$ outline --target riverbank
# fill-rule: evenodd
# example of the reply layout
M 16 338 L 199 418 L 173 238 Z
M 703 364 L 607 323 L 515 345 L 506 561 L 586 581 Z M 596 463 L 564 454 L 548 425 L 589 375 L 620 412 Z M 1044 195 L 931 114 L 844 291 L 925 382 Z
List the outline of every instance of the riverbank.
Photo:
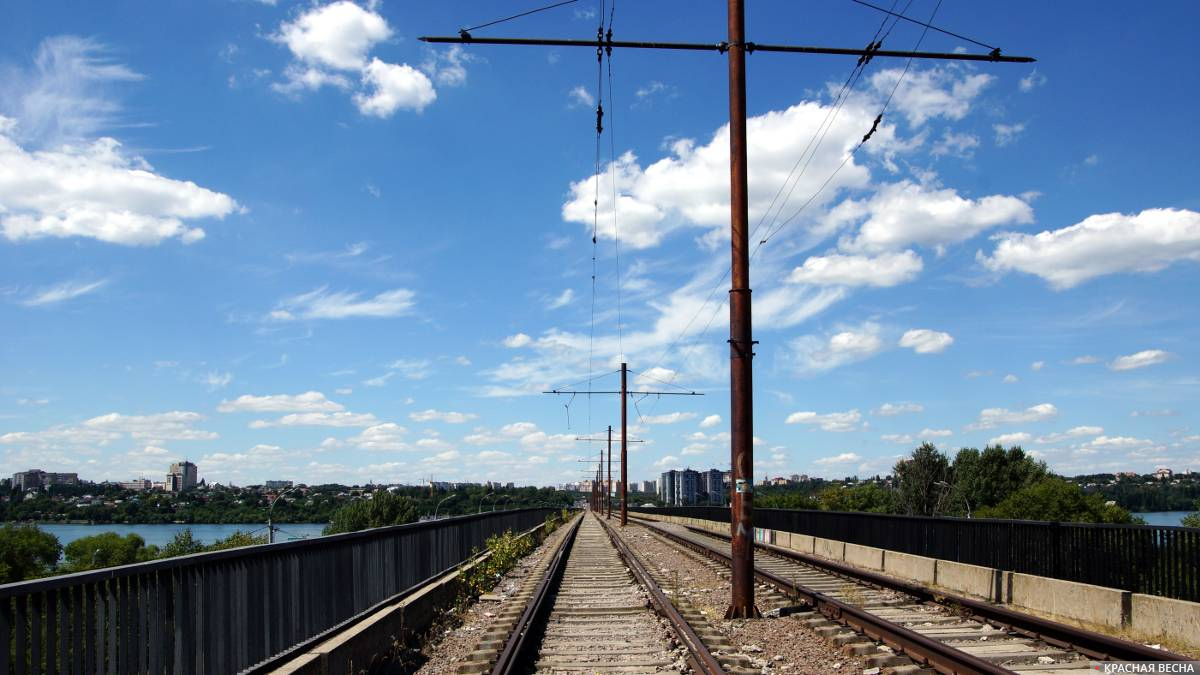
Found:
M 266 523 L 234 524 L 185 523 L 160 524 L 73 523 L 54 522 L 50 523 L 34 523 L 42 530 L 57 537 L 62 547 L 77 539 L 105 532 L 114 532 L 122 536 L 133 533 L 141 536 L 147 545 L 166 546 L 181 530 L 190 529 L 194 538 L 204 544 L 209 545 L 238 531 L 261 534 L 266 532 Z M 325 523 L 303 523 L 299 524 L 276 524 L 276 541 L 320 537 Z

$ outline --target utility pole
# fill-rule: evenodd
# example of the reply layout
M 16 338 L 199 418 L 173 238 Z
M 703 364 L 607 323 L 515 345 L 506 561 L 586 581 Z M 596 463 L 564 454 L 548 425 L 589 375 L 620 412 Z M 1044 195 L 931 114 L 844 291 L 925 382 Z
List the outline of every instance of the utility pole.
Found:
M 753 465 L 752 367 L 753 347 L 749 274 L 745 55 L 754 52 L 771 52 L 857 56 L 861 58 L 897 57 L 944 60 L 1026 63 L 1035 61 L 1030 57 L 1003 56 L 997 47 L 987 54 L 920 52 L 879 49 L 881 43 L 873 43 L 862 49 L 758 44 L 745 39 L 744 0 L 727 0 L 728 41 L 717 43 L 675 43 L 640 41 L 615 41 L 601 30 L 595 40 L 475 37 L 463 29 L 457 37 L 420 37 L 421 42 L 438 43 L 586 47 L 610 52 L 614 48 L 656 49 L 728 52 L 730 131 L 731 241 L 732 262 L 730 300 L 731 478 L 731 525 L 733 566 L 731 603 L 726 613 L 727 618 L 752 617 L 760 615 L 754 604 L 753 555 Z M 624 411 L 625 392 L 621 391 Z M 545 393 L 582 393 L 553 391 Z
M 608 453 L 608 475 L 606 484 L 605 497 L 607 513 L 606 519 L 611 519 L 611 515 L 612 471 L 612 428 L 610 424 L 608 427 L 608 441 L 607 445 Z
M 627 525 L 627 403 L 627 364 L 623 362 L 621 366 L 621 434 L 620 465 L 621 484 L 620 519 L 620 525 L 623 527 Z M 610 443 L 611 448 L 611 425 L 609 429 Z

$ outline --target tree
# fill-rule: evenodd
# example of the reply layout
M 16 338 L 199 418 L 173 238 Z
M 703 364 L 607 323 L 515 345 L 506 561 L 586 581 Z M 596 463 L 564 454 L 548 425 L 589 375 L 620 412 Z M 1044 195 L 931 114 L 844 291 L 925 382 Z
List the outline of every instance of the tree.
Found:
M 1134 519 L 1130 513 L 1114 504 L 1108 504 L 1099 494 L 1085 494 L 1079 486 L 1057 477 L 1047 477 L 1038 482 L 1015 491 L 997 505 L 980 509 L 978 517 L 1065 522 L 1103 523 L 1133 523 Z
M 267 535 L 256 535 L 238 530 L 227 537 L 219 540 L 208 546 L 206 550 L 211 551 L 215 551 L 267 543 Z
M 817 497 L 821 510 L 832 511 L 880 513 L 895 513 L 897 509 L 897 499 L 894 491 L 872 482 L 851 487 L 839 486 L 831 486 L 821 491 Z
M 64 551 L 66 560 L 63 567 L 67 571 L 74 572 L 137 563 L 157 557 L 158 548 L 147 548 L 143 537 L 132 533 L 123 537 L 114 532 L 104 532 L 99 534 L 80 538 L 68 544 Z
M 41 530 L 33 525 L 6 524 L 0 530 L 0 583 L 9 583 L 47 575 L 56 564 L 62 549 L 57 537 Z
M 195 538 L 190 528 L 185 528 L 175 534 L 171 541 L 164 546 L 160 553 L 160 557 L 167 558 L 203 552 L 206 548 L 200 541 Z
M 912 457 L 899 461 L 892 470 L 898 481 L 897 504 L 899 512 L 911 515 L 931 516 L 938 515 L 940 505 L 944 498 L 944 488 L 936 483 L 946 481 L 949 475 L 949 459 L 932 444 L 924 443 L 913 452 Z
M 333 514 L 330 524 L 324 528 L 323 535 L 357 531 L 370 528 L 404 524 L 417 521 L 418 513 L 415 502 L 410 497 L 394 494 L 385 490 L 374 492 L 370 499 L 356 500 L 340 508 Z
M 1196 512 L 1189 514 L 1182 519 L 1182 526 L 1189 527 L 1200 528 L 1200 499 L 1197 499 L 1194 505 Z
M 1000 445 L 985 447 L 982 453 L 973 448 L 964 448 L 956 455 L 951 471 L 952 493 L 948 499 L 950 512 L 962 512 L 968 503 L 972 510 L 996 505 L 1018 490 L 1037 483 L 1048 475 L 1045 463 L 1030 457 L 1018 445 L 1006 450 Z

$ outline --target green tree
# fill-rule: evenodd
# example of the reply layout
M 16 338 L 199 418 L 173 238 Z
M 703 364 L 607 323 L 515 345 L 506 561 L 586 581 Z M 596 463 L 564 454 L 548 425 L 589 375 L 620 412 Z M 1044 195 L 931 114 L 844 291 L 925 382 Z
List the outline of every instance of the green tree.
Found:
M 1193 505 L 1197 512 L 1189 514 L 1182 519 L 1182 526 L 1189 527 L 1200 528 L 1200 499 L 1197 499 L 1194 505 Z
M 219 540 L 208 546 L 205 550 L 214 551 L 268 543 L 266 534 L 260 535 L 256 535 L 238 530 L 227 537 Z
M 1038 482 L 1015 491 L 997 505 L 981 509 L 977 512 L 978 517 L 1066 522 L 1103 523 L 1133 523 L 1134 519 L 1130 513 L 1114 504 L 1108 504 L 1099 494 L 1085 494 L 1079 486 L 1057 477 L 1047 477 Z
M 160 553 L 160 557 L 167 558 L 203 552 L 206 548 L 200 541 L 195 538 L 190 528 L 185 528 L 175 534 L 171 541 L 163 547 Z
M 44 576 L 54 568 L 62 549 L 57 537 L 41 530 L 34 525 L 16 524 L 6 524 L 0 530 L 0 583 L 9 583 Z
M 64 549 L 65 556 L 64 571 L 74 572 L 130 564 L 154 558 L 158 552 L 157 548 L 147 548 L 143 537 L 131 533 L 123 537 L 114 532 L 104 532 L 99 534 L 80 538 L 68 544 Z
M 973 448 L 964 448 L 956 455 L 951 470 L 952 493 L 947 500 L 949 512 L 962 513 L 966 508 L 977 509 L 996 505 L 1018 490 L 1037 483 L 1048 475 L 1044 462 L 1034 459 L 1017 446 L 1005 450 L 1001 445 L 985 447 L 982 453 Z
M 937 483 L 947 481 L 949 474 L 949 461 L 947 456 L 930 443 L 922 443 L 909 458 L 898 461 L 893 470 L 898 482 L 897 495 L 897 506 L 900 513 L 911 515 L 929 516 L 938 515 L 945 496 L 945 489 Z
M 897 508 L 897 499 L 894 491 L 872 482 L 851 487 L 839 486 L 831 486 L 821 491 L 817 497 L 821 510 L 850 512 L 895 513 Z
M 332 534 L 357 531 L 370 528 L 404 524 L 417 521 L 418 515 L 416 504 L 410 497 L 394 494 L 385 490 L 374 492 L 370 499 L 355 500 L 334 512 L 330 524 L 324 528 L 323 534 Z

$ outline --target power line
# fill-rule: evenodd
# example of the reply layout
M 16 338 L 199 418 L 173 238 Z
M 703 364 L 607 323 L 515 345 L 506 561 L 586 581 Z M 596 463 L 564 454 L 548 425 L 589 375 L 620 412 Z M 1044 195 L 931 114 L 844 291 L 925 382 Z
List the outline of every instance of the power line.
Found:
M 896 17 L 898 21 L 902 20 L 922 26 L 928 29 L 932 29 L 941 33 L 967 41 L 979 46 L 1000 53 L 999 48 L 981 42 L 954 32 L 940 28 L 931 24 L 910 18 L 901 13 L 896 13 L 862 0 L 850 0 L 853 2 L 880 11 L 892 16 Z
M 564 1 L 524 12 L 504 18 L 495 20 L 482 24 L 468 28 L 460 29 L 460 35 L 467 38 L 471 37 L 469 31 L 498 24 L 529 15 L 573 3 L 579 0 L 564 0 Z

